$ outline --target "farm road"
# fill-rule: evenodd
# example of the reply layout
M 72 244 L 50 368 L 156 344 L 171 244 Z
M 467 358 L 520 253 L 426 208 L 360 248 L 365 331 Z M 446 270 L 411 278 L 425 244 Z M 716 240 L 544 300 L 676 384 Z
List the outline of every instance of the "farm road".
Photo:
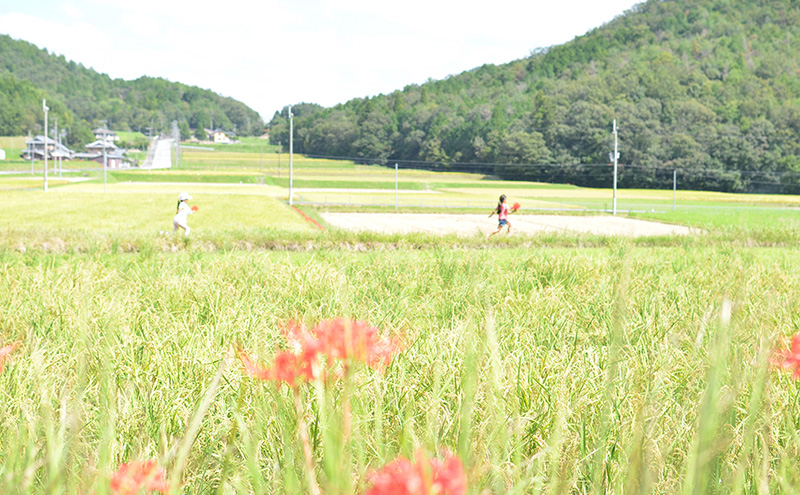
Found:
M 387 213 L 321 213 L 322 218 L 332 226 L 353 231 L 374 231 L 386 233 L 415 233 L 455 234 L 464 236 L 485 235 L 496 230 L 498 219 L 476 214 L 397 214 Z M 512 233 L 531 235 L 556 232 L 627 236 L 631 237 L 669 235 L 687 235 L 699 232 L 683 226 L 605 215 L 595 216 L 534 215 L 520 215 L 509 217 L 513 227 Z

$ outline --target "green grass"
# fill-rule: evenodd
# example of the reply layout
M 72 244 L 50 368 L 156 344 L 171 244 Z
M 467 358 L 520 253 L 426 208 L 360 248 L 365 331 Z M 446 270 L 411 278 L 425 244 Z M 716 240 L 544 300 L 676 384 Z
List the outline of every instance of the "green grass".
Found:
M 55 188 L 49 192 L 8 192 L 0 193 L 4 210 L 0 216 L 0 229 L 29 228 L 34 231 L 46 232 L 50 230 L 84 231 L 133 237 L 156 233 L 160 230 L 172 230 L 172 219 L 175 214 L 180 185 L 162 188 L 159 192 L 118 192 L 111 183 L 107 194 L 102 193 L 102 185 L 82 185 L 88 192 L 69 192 L 64 188 Z M 304 231 L 309 229 L 302 220 L 284 204 L 266 195 L 252 195 L 206 194 L 193 192 L 194 198 L 191 203 L 199 206 L 199 212 L 189 217 L 189 226 L 208 235 L 240 229 L 270 229 L 279 228 L 286 231 Z
M 151 171 L 116 171 L 109 174 L 115 181 L 120 182 L 128 181 L 133 182 L 181 182 L 188 183 L 195 182 L 202 183 L 261 184 L 274 185 L 274 181 L 270 177 L 251 174 L 235 174 L 198 172 L 180 171 L 176 170 L 171 172 Z
M 43 178 L 39 177 L 33 177 L 29 175 L 15 174 L 13 175 L 4 175 L 0 176 L 0 190 L 22 190 L 20 189 L 31 190 L 42 189 L 43 191 L 44 183 Z M 71 183 L 67 180 L 61 179 L 56 175 L 48 177 L 48 187 L 55 187 L 65 185 Z
M 14 154 L 17 155 L 23 150 L 25 149 L 28 138 L 25 136 L 0 136 L 0 148 L 6 151 L 7 158 L 8 158 L 12 149 L 14 150 Z
M 201 146 L 205 148 L 212 148 L 218 152 L 229 152 L 262 153 L 269 154 L 276 153 L 281 149 L 276 145 L 271 145 L 267 140 L 256 137 L 238 137 L 238 143 L 228 144 L 198 144 L 195 146 Z M 194 144 L 185 141 L 183 144 L 191 146 Z M 189 149 L 184 152 L 193 153 Z
M 130 143 L 134 142 L 138 140 L 144 140 L 148 138 L 142 132 L 135 131 L 115 131 L 120 140 Z
M 22 344 L 0 375 L 0 425 L 1 491 L 11 493 L 107 493 L 109 475 L 121 462 L 154 457 L 172 474 L 183 468 L 177 447 L 190 444 L 181 482 L 181 493 L 304 493 L 306 484 L 291 393 L 243 376 L 240 363 L 223 358 L 236 344 L 266 363 L 282 340 L 279 328 L 289 320 L 315 321 L 343 315 L 367 319 L 388 335 L 402 335 L 407 347 L 384 372 L 357 366 L 346 395 L 341 380 L 300 389 L 316 462 L 316 476 L 326 493 L 364 493 L 368 473 L 400 454 L 410 457 L 419 447 L 431 454 L 450 448 L 464 460 L 470 493 L 758 493 L 790 493 L 799 481 L 797 383 L 766 364 L 775 339 L 797 330 L 796 308 L 800 305 L 800 262 L 796 249 L 632 248 L 619 244 L 605 248 L 478 251 L 405 249 L 364 253 L 322 250 L 306 253 L 231 253 L 49 254 L 2 252 L 0 284 L 1 337 Z M 350 396 L 353 434 L 344 439 L 342 410 Z M 206 409 L 200 405 L 223 361 L 222 377 Z M 725 299 L 733 301 L 729 324 L 724 316 Z M 185 438 L 192 425 L 199 427 L 196 437 Z

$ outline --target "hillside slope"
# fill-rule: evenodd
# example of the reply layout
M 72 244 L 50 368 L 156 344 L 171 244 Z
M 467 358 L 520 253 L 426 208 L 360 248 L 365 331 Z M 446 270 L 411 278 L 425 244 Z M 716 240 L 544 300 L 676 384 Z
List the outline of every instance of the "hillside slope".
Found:
M 295 151 L 320 155 L 361 157 L 374 161 L 416 161 L 437 162 L 459 168 L 491 163 L 495 173 L 506 178 L 569 182 L 592 186 L 609 186 L 608 155 L 613 148 L 612 119 L 618 120 L 622 169 L 620 179 L 624 187 L 670 187 L 673 169 L 678 170 L 682 187 L 737 191 L 799 191 L 800 173 L 800 54 L 800 4 L 789 0 L 752 1 L 740 0 L 648 0 L 608 23 L 563 45 L 537 51 L 528 58 L 498 66 L 488 65 L 446 78 L 372 98 L 355 99 L 329 109 L 305 104 L 295 115 Z M 274 116 L 270 124 L 272 140 L 287 143 L 286 110 Z
M 144 77 L 130 81 L 114 79 L 59 56 L 54 55 L 27 42 L 0 35 L 0 134 L 9 135 L 42 131 L 35 126 L 41 119 L 41 99 L 46 97 L 55 117 L 71 130 L 70 143 L 81 142 L 91 138 L 89 129 L 106 119 L 115 130 L 144 129 L 152 124 L 159 130 L 169 130 L 173 119 L 192 127 L 213 125 L 228 130 L 236 129 L 239 134 L 250 135 L 262 132 L 263 122 L 258 113 L 236 100 L 218 95 L 214 92 L 158 78 Z

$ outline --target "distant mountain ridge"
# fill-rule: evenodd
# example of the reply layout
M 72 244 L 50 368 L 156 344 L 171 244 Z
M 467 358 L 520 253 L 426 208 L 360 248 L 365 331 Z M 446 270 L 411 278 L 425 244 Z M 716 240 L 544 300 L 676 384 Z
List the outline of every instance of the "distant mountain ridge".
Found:
M 70 129 L 69 142 L 83 144 L 92 138 L 90 129 L 98 126 L 101 120 L 105 120 L 116 130 L 140 130 L 153 125 L 158 130 L 168 131 L 173 121 L 178 121 L 186 134 L 189 127 L 210 127 L 213 120 L 213 126 L 244 135 L 252 135 L 262 132 L 264 124 L 257 112 L 235 99 L 221 96 L 212 91 L 169 81 L 160 78 L 142 77 L 131 81 L 116 79 L 50 53 L 27 42 L 0 34 L 0 135 L 15 135 L 41 131 L 41 99 L 46 97 L 53 117 L 58 118 L 61 125 Z
M 682 187 L 734 191 L 800 192 L 800 5 L 791 0 L 647 0 L 608 23 L 562 45 L 538 50 L 527 58 L 498 66 L 487 65 L 450 77 L 371 98 L 358 98 L 328 109 L 312 104 L 295 105 L 295 151 L 316 155 L 362 157 L 374 162 L 410 161 L 435 162 L 466 169 L 469 164 L 498 164 L 493 171 L 504 178 L 578 183 L 589 186 L 609 186 L 611 178 L 606 166 L 612 149 L 611 120 L 618 120 L 622 169 L 619 183 L 624 187 L 671 187 L 672 169 L 678 170 Z M 270 121 L 272 141 L 289 142 L 285 108 Z

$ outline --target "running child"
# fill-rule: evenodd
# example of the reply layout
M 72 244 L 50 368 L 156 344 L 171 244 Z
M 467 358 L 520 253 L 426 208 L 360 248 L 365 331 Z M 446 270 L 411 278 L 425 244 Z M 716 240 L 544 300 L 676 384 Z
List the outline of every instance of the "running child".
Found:
M 501 231 L 506 226 L 508 227 L 507 234 L 510 234 L 511 230 L 511 223 L 508 222 L 508 214 L 517 210 L 510 208 L 506 202 L 506 195 L 502 195 L 499 197 L 499 201 L 494 211 L 489 216 L 490 219 L 494 214 L 498 214 L 498 227 L 496 231 L 491 233 L 487 236 L 487 239 Z
M 188 202 L 192 198 L 187 192 L 181 192 L 179 197 L 176 214 L 173 219 L 173 232 L 177 232 L 179 227 L 184 230 L 185 237 L 189 235 L 191 230 L 187 222 L 188 216 L 196 211 L 196 207 L 189 207 Z

